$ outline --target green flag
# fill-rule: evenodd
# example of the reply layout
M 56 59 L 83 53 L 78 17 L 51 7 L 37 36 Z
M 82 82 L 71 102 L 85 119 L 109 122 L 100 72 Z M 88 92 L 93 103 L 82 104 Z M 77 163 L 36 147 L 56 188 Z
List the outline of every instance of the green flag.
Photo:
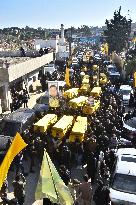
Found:
M 66 186 L 61 178 L 58 173 L 47 152 L 45 151 L 42 165 L 41 174 L 38 186 L 37 187 L 36 195 L 36 199 L 40 198 L 40 199 L 45 197 L 50 199 L 53 203 L 57 203 L 63 205 L 73 205 L 74 202 L 70 192 L 67 186 Z

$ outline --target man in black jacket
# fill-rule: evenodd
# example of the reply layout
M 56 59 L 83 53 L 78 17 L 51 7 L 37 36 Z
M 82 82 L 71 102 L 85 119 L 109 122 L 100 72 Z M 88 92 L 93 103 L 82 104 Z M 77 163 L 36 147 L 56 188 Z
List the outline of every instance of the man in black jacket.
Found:
M 93 197 L 93 201 L 94 200 L 96 205 L 109 205 L 110 200 L 109 193 L 110 193 L 109 189 L 105 186 L 104 185 L 102 181 L 100 179 L 98 182 L 98 187 L 95 192 Z

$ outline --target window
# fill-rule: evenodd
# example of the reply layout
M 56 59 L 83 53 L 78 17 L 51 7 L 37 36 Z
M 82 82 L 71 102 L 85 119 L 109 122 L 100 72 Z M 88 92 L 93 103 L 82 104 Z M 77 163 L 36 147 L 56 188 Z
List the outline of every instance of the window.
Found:
M 136 158 L 131 157 L 127 157 L 123 156 L 121 157 L 121 161 L 124 161 L 136 163 Z
M 113 189 L 124 192 L 134 194 L 136 194 L 136 176 L 127 175 L 121 174 L 115 174 L 115 175 L 112 186 Z
M 130 95 L 131 91 L 132 90 L 122 90 L 119 92 L 123 95 Z
M 115 67 L 108 67 L 108 72 L 117 72 L 117 68 Z

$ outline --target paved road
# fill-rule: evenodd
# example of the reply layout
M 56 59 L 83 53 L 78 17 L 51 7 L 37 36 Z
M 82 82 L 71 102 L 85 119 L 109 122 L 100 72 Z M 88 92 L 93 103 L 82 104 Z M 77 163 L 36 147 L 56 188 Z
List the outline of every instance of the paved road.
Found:
M 35 200 L 35 192 L 40 173 L 40 169 L 41 165 L 39 164 L 38 159 L 35 159 L 35 164 L 36 166 L 34 168 L 35 173 L 30 173 L 26 178 L 27 181 L 26 186 L 26 193 L 25 204 L 23 205 L 31 205 Z M 8 182 L 9 182 L 8 186 L 9 188 L 9 192 L 13 192 L 12 182 L 15 178 L 15 169 L 14 167 L 14 171 L 9 171 L 8 178 Z M 28 159 L 28 160 L 24 162 L 24 164 L 25 172 L 29 172 L 30 166 L 30 159 Z
M 45 92 L 33 92 L 35 93 L 30 93 L 30 98 L 28 102 L 28 106 L 29 108 L 33 108 L 33 107 L 36 103 L 36 98 L 37 100 L 40 96 L 44 95 Z

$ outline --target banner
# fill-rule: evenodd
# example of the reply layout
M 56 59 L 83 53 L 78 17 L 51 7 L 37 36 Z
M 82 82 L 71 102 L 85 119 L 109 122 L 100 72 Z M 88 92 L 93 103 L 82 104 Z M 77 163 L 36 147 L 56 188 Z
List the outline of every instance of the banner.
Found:
M 49 99 L 49 105 L 50 107 L 54 107 L 55 108 L 60 106 L 59 103 L 59 88 L 57 80 L 56 82 L 54 81 L 50 81 L 49 83 L 48 81 L 48 85 Z
M 17 133 L 11 145 L 8 150 L 7 154 L 6 154 L 2 163 L 0 166 L 0 190 L 1 188 L 6 177 L 7 177 L 8 171 L 13 160 L 17 154 L 19 154 L 20 151 L 24 149 L 27 145 L 22 138 L 19 133 Z
M 45 150 L 42 166 L 41 173 L 40 182 L 37 187 L 36 195 L 36 199 L 47 198 L 48 198 L 54 203 L 60 204 L 63 205 L 73 205 L 73 199 L 71 194 L 67 186 L 66 186 L 61 178 L 58 173 L 47 152 Z

